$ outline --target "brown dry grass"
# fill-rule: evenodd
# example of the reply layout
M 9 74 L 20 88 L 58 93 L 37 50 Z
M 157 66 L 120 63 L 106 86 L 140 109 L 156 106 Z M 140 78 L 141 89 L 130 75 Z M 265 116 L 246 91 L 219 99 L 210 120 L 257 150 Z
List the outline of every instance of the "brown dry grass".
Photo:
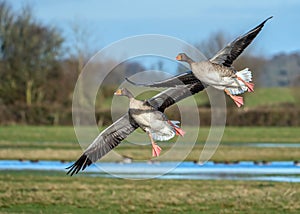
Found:
M 112 179 L 85 177 L 68 177 L 64 175 L 47 173 L 33 173 L 17 172 L 6 173 L 0 172 L 0 212 L 53 213 L 156 213 L 253 213 L 299 213 L 300 207 L 300 184 L 294 183 L 261 182 L 255 181 L 204 181 L 182 180 L 146 180 L 140 181 L 117 179 Z

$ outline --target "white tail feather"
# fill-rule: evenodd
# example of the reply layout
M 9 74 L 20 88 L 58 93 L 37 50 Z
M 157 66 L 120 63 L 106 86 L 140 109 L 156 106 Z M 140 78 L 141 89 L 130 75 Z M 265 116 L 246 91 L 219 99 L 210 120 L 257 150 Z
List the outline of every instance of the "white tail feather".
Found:
M 174 137 L 175 136 L 175 132 L 170 130 L 170 131 L 166 133 L 165 131 L 164 133 L 158 132 L 151 132 L 151 134 L 154 140 L 163 141 L 169 140 L 170 139 Z
M 226 88 L 232 95 L 236 95 L 241 94 L 247 91 L 248 89 L 244 84 L 242 85 L 241 83 L 241 86 L 237 88 L 232 88 L 228 87 Z
M 252 80 L 252 75 L 251 71 L 247 68 L 246 68 L 242 70 L 237 72 L 236 75 L 237 76 L 241 78 L 242 79 L 247 82 L 251 82 Z
M 229 87 L 225 88 L 233 95 L 236 95 L 241 94 L 247 91 L 248 91 L 248 87 L 241 81 L 240 80 L 236 80 L 238 87 Z M 237 76 L 242 79 L 246 82 L 251 82 L 252 80 L 252 75 L 251 71 L 247 68 L 246 68 L 242 70 L 237 72 L 236 75 Z

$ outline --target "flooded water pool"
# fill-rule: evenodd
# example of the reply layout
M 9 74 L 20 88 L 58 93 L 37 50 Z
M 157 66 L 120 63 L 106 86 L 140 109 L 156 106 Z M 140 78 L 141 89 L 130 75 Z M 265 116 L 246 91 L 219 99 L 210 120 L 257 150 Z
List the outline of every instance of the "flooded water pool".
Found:
M 279 162 L 250 162 L 225 163 L 220 163 L 208 162 L 202 165 L 194 162 L 141 162 L 123 163 L 101 162 L 90 166 L 85 171 L 80 173 L 80 176 L 114 177 L 118 177 L 132 179 L 144 179 L 148 178 L 169 179 L 185 179 L 208 180 L 264 180 L 284 182 L 300 182 L 300 165 L 296 162 L 291 161 Z M 39 161 L 35 162 L 31 161 L 3 160 L 0 163 L 0 170 L 36 170 L 59 171 L 66 171 L 65 168 L 72 164 L 71 162 L 49 161 Z

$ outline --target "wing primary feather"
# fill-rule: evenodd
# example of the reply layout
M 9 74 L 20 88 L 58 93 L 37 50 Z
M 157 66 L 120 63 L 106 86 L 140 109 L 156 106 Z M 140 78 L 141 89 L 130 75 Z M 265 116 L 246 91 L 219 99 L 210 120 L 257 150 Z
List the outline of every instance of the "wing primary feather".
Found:
M 78 173 L 80 170 L 84 170 L 88 166 L 89 166 L 105 155 L 114 148 L 131 133 L 137 128 L 138 128 L 138 124 L 134 121 L 128 113 L 127 113 L 98 135 L 94 141 L 75 162 L 71 166 L 67 167 L 68 171 L 67 174 L 73 175 Z
M 221 64 L 230 68 L 233 62 L 255 38 L 261 30 L 266 22 L 274 16 L 271 16 L 265 20 L 260 24 L 249 31 L 245 34 L 239 37 L 232 42 L 228 44 L 222 49 L 213 57 L 209 60 L 212 62 L 217 64 Z

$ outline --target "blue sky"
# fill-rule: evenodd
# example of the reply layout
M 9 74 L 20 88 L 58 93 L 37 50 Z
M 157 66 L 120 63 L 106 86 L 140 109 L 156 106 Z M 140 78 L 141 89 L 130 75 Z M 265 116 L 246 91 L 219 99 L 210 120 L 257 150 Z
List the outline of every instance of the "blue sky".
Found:
M 214 0 L 206 1 L 196 1 L 154 0 L 148 1 L 134 0 L 130 1 L 112 0 L 107 1 L 91 0 L 82 1 L 78 0 L 20 0 L 10 2 L 15 10 L 21 9 L 22 5 L 28 4 L 32 6 L 35 15 L 41 22 L 59 27 L 68 41 L 71 40 L 70 25 L 76 21 L 85 26 L 92 33 L 93 47 L 102 48 L 122 38 L 142 34 L 162 34 L 176 37 L 192 44 L 203 41 L 215 32 L 222 31 L 228 35 L 229 41 L 246 32 L 272 14 L 274 18 L 268 22 L 258 37 L 252 45 L 255 53 L 260 55 L 271 56 L 282 52 L 287 53 L 300 51 L 300 43 L 299 39 L 300 31 L 299 23 L 300 19 L 300 1 L 296 0 L 275 0 L 271 1 L 261 0 L 242 1 L 234 0 L 218 1 Z

